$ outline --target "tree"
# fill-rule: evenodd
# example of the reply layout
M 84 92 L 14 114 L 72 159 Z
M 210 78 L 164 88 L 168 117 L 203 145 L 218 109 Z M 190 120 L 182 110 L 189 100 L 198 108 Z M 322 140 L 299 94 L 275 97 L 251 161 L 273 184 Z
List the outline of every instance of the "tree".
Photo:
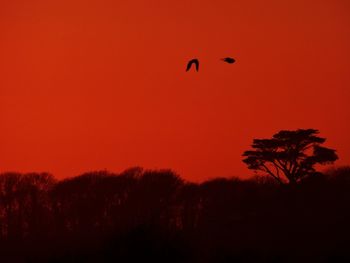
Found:
M 283 130 L 277 133 L 270 139 L 254 139 L 252 146 L 253 150 L 245 151 L 242 155 L 246 158 L 242 161 L 246 163 L 249 169 L 257 171 L 261 171 L 277 180 L 280 183 L 289 183 L 294 184 L 306 177 L 316 174 L 315 165 L 332 163 L 338 159 L 338 157 L 335 150 L 320 146 L 327 140 L 316 135 L 320 132 L 314 129 L 299 129 L 294 131 Z

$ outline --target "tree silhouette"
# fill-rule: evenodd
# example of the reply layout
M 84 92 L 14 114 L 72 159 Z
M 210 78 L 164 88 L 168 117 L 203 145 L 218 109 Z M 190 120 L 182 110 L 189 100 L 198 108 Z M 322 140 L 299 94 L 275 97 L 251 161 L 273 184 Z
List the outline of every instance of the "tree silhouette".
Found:
M 277 133 L 270 139 L 254 139 L 252 146 L 253 150 L 246 151 L 242 154 L 246 158 L 242 161 L 247 164 L 248 168 L 257 171 L 262 171 L 276 179 L 279 183 L 283 183 L 287 182 L 291 184 L 296 183 L 302 179 L 316 173 L 315 166 L 317 164 L 324 164 L 331 163 L 339 159 L 334 150 L 320 146 L 327 139 L 316 136 L 320 131 L 313 129 L 299 129 L 294 131 L 283 130 Z
M 311 262 L 349 262 L 350 211 L 348 207 L 350 200 L 350 167 L 344 167 L 326 171 L 321 176 L 308 176 L 296 187 L 280 187 L 272 176 L 262 176 L 244 180 L 237 178 L 215 178 L 199 183 L 185 181 L 171 170 L 144 170 L 138 166 L 117 174 L 106 171 L 93 171 L 71 178 L 57 180 L 49 174 L 43 173 L 38 174 L 0 173 L 0 262 L 58 262 L 141 262 L 141 261 L 178 263 L 183 262 L 221 263 L 226 262 Z M 320 145 L 319 141 L 310 144 L 308 149 L 304 151 L 305 156 L 317 156 L 323 163 L 326 159 L 325 155 L 313 154 L 314 147 Z

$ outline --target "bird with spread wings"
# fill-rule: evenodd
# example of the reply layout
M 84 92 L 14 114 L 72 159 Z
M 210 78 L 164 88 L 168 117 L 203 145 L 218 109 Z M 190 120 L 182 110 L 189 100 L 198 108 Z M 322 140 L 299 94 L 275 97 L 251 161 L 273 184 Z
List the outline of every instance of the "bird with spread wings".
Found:
M 196 70 L 197 72 L 199 69 L 199 60 L 195 58 L 195 59 L 190 60 L 187 65 L 186 71 L 189 71 L 194 63 Z

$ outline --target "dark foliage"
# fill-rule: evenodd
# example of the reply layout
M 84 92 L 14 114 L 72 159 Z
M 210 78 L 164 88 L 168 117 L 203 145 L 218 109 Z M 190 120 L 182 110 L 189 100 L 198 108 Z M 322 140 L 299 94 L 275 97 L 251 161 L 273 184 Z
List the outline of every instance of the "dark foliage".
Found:
M 58 181 L 48 174 L 29 174 L 5 173 L 0 175 L 0 262 L 181 262 L 333 262 L 349 260 L 350 230 L 349 226 L 350 218 L 349 206 L 350 200 L 350 168 L 336 169 L 322 175 L 303 178 L 298 185 L 281 185 L 266 177 L 257 177 L 251 180 L 227 179 L 215 179 L 198 184 L 185 182 L 170 170 L 151 171 L 134 168 L 119 174 L 110 173 L 105 171 L 88 173 L 74 178 Z
M 275 179 L 280 183 L 288 182 L 289 183 L 294 184 L 306 177 L 315 175 L 316 171 L 314 167 L 317 164 L 323 164 L 332 163 L 338 159 L 335 150 L 323 147 L 319 144 L 325 143 L 325 139 L 317 136 L 319 132 L 314 129 L 300 129 L 293 131 L 283 130 L 277 133 L 270 139 L 254 139 L 252 146 L 253 150 L 245 151 L 242 155 L 246 158 L 242 161 L 247 164 L 248 168 L 257 171 L 261 171 Z

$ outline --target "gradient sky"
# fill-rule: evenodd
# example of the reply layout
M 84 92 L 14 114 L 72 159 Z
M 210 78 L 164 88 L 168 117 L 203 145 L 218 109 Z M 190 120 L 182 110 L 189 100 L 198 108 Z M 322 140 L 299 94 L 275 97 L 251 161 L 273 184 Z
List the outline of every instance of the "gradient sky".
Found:
M 0 171 L 48 171 L 61 178 L 92 170 L 106 169 L 117 172 L 136 165 L 148 168 L 172 168 L 188 180 L 200 180 L 220 176 L 242 176 L 252 174 L 242 162 L 241 153 L 249 148 L 253 138 L 269 137 L 280 129 L 317 128 L 327 140 L 325 146 L 337 149 L 340 158 L 338 165 L 350 163 L 350 2 L 345 0 L 120 0 L 0 0 Z M 186 61 L 197 56 L 201 62 L 200 72 L 185 72 Z M 235 57 L 238 63 L 231 65 L 223 63 L 218 59 L 225 56 Z

